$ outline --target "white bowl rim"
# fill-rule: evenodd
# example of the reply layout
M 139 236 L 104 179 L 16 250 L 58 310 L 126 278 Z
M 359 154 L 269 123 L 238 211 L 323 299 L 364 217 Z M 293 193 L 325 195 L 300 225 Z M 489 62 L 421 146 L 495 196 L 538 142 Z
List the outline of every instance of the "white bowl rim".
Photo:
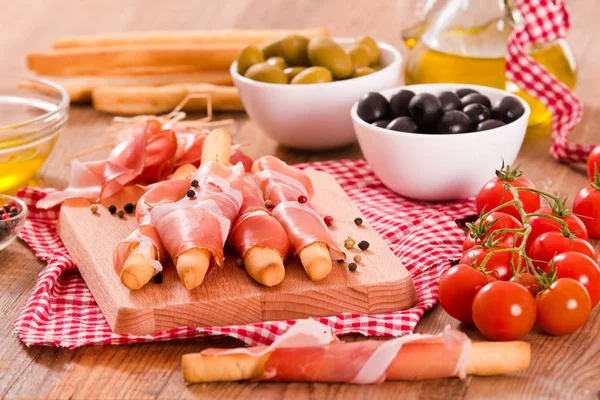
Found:
M 427 84 L 423 84 L 405 85 L 376 92 L 384 95 L 387 99 L 387 94 L 392 94 L 400 90 L 414 88 L 428 87 L 442 89 L 453 90 L 461 88 L 468 88 L 477 90 L 483 93 L 483 91 L 494 92 L 508 96 L 514 97 L 518 99 L 524 107 L 525 111 L 521 117 L 511 123 L 495 128 L 483 131 L 478 131 L 463 133 L 439 134 L 430 134 L 414 133 L 390 130 L 373 125 L 361 119 L 357 113 L 358 101 L 354 103 L 351 109 L 351 116 L 352 120 L 361 125 L 375 130 L 380 133 L 392 136 L 398 136 L 428 138 L 423 140 L 435 140 L 441 137 L 469 137 L 483 135 L 497 132 L 524 118 L 529 118 L 530 112 L 530 107 L 526 101 L 514 94 L 504 90 L 486 86 L 480 85 L 453 83 L 431 83 Z
M 390 52 L 394 59 L 387 65 L 375 72 L 364 76 L 337 81 L 317 83 L 313 84 L 297 85 L 272 83 L 256 81 L 245 77 L 237 72 L 237 59 L 230 65 L 230 74 L 235 78 L 246 84 L 261 87 L 278 87 L 295 88 L 293 90 L 307 90 L 306 88 L 322 87 L 325 85 L 328 87 L 340 86 L 356 80 L 361 80 L 368 79 L 393 66 L 397 66 L 401 64 L 402 60 L 402 54 L 393 46 L 384 42 L 377 41 L 377 46 L 381 49 Z M 355 40 L 354 38 L 344 37 L 333 37 L 333 40 L 342 44 L 347 44 Z

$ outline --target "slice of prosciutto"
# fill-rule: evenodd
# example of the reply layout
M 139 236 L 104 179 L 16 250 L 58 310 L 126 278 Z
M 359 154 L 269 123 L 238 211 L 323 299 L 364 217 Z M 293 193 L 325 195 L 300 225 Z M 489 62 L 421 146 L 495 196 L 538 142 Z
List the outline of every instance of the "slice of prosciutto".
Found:
M 244 168 L 240 162 L 234 166 L 224 166 L 215 162 L 204 163 L 193 175 L 192 180 L 198 180 L 198 186 L 195 190 L 195 196 L 191 197 L 186 196 L 175 202 L 166 204 L 161 204 L 153 207 L 150 213 L 151 219 L 166 250 L 175 262 L 180 255 L 187 250 L 196 248 L 201 249 L 206 249 L 212 253 L 211 265 L 223 266 L 223 249 L 232 224 L 238 214 L 243 201 L 242 187 L 243 187 Z
M 170 128 L 165 130 L 157 119 L 138 122 L 114 134 L 121 139 L 105 160 L 83 162 L 76 160 L 72 162 L 68 188 L 64 190 L 53 192 L 38 202 L 37 207 L 45 209 L 53 207 L 68 199 L 79 198 L 95 201 L 112 196 L 129 184 L 149 184 L 162 181 L 178 167 L 185 164 L 199 165 L 204 141 L 207 131 L 196 128 L 178 126 L 176 122 L 171 122 L 166 125 Z M 253 161 L 241 151 L 238 146 L 233 146 L 231 157 L 232 165 L 240 161 L 249 172 Z
M 389 380 L 413 380 L 455 377 L 465 378 L 467 365 L 471 350 L 471 341 L 464 333 L 449 327 L 437 335 L 414 334 L 384 341 L 369 340 L 346 343 L 340 342 L 328 327 L 313 319 L 299 321 L 269 346 L 231 349 L 207 349 L 200 353 L 203 356 L 214 357 L 236 355 L 255 357 L 268 357 L 262 368 L 262 374 L 253 378 L 259 380 L 278 381 L 331 382 L 362 384 L 374 384 Z
M 309 201 L 301 204 L 298 200 L 299 196 L 304 196 L 308 199 L 312 198 L 313 188 L 311 180 L 304 172 L 292 167 L 275 157 L 265 156 L 253 162 L 253 171 L 257 171 L 254 175 L 254 179 L 262 193 L 264 198 L 273 202 L 272 215 L 280 222 L 287 234 L 292 248 L 295 254 L 313 243 L 322 243 L 327 245 L 332 256 L 336 260 L 345 258 L 344 254 L 335 245 L 322 218 L 312 207 Z
M 158 232 L 151 219 L 150 213 L 153 208 L 158 205 L 172 203 L 177 201 L 185 195 L 190 186 L 188 181 L 180 180 L 170 180 L 160 182 L 154 185 L 138 200 L 136 208 L 136 216 L 138 221 L 138 225 L 130 235 L 116 244 L 113 254 L 113 265 L 116 273 L 120 275 L 126 261 L 132 251 L 139 253 L 155 268 L 155 274 L 162 271 L 165 260 L 166 262 L 167 254 L 160 238 Z M 151 258 L 151 247 L 156 248 L 157 260 Z
M 228 240 L 231 245 L 242 258 L 249 249 L 256 246 L 270 248 L 278 252 L 282 259 L 285 259 L 289 253 L 289 243 L 287 234 L 277 219 L 273 217 L 265 206 L 257 187 L 251 175 L 244 177 L 243 190 L 243 201 L 240 212 L 231 229 Z

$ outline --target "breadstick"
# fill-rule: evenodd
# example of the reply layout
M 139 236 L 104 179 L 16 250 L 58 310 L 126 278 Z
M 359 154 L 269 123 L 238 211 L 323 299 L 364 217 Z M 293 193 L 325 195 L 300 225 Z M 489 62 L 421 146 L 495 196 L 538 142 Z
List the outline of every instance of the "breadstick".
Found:
M 182 179 L 188 181 L 190 180 L 191 174 L 197 170 L 197 169 L 194 165 L 190 164 L 184 164 L 177 168 L 167 179 Z
M 142 254 L 134 251 L 138 246 L 138 244 L 134 244 L 131 249 L 128 257 L 124 265 L 120 275 L 121 282 L 127 287 L 132 290 L 138 290 L 151 280 L 155 273 L 155 269 Z M 151 245 L 150 255 L 154 260 L 158 260 L 156 248 Z
M 178 45 L 151 45 L 112 47 L 63 49 L 46 52 L 34 52 L 27 55 L 28 68 L 42 75 L 86 75 L 101 74 L 106 71 L 126 67 L 169 66 L 193 66 L 203 70 L 227 70 L 242 48 L 242 44 L 222 44 Z
M 263 374 L 265 366 L 272 353 L 257 356 L 242 354 L 204 355 L 200 353 L 183 355 L 182 362 L 184 381 L 198 383 L 203 382 L 234 381 L 260 378 Z M 483 376 L 506 374 L 520 371 L 529 367 L 531 354 L 529 344 L 525 342 L 482 342 L 472 344 L 471 354 L 466 367 L 467 374 Z M 398 376 L 395 372 L 395 362 L 401 363 L 400 356 L 386 369 L 386 381 L 398 380 Z M 344 359 L 339 359 L 340 368 L 343 368 Z M 333 346 L 344 346 L 344 344 L 334 344 Z M 410 346 L 409 342 L 404 346 Z
M 285 276 L 285 270 L 284 263 L 280 254 L 276 251 L 270 248 L 255 246 L 246 251 L 244 255 L 244 265 L 247 272 L 254 280 L 268 287 L 275 286 L 282 282 Z
M 316 242 L 299 251 L 298 253 L 301 263 L 311 280 L 316 281 L 323 279 L 331 272 L 332 266 L 332 262 L 328 247 L 324 243 Z
M 186 73 L 152 74 L 144 75 L 122 76 L 118 75 L 110 76 L 76 76 L 72 77 L 54 76 L 48 76 L 47 78 L 61 85 L 70 95 L 71 102 L 86 102 L 92 100 L 92 92 L 95 88 L 105 86 L 146 86 L 167 85 L 184 83 L 193 84 L 198 84 L 205 83 L 219 85 L 227 85 L 231 86 L 231 77 L 229 73 L 225 71 L 202 71 L 204 72 Z
M 231 165 L 230 161 L 231 153 L 231 138 L 228 131 L 223 128 L 217 128 L 210 132 L 204 141 L 202 149 L 201 162 L 203 164 L 209 161 L 214 161 L 226 166 Z
M 287 30 L 232 30 L 177 32 L 141 32 L 133 33 L 59 37 L 54 43 L 54 49 L 93 47 L 169 44 L 215 44 L 219 43 L 236 44 L 248 44 L 259 45 L 293 33 L 302 35 L 308 38 L 328 35 L 327 31 L 321 27 L 311 29 Z
M 100 86 L 93 90 L 92 95 L 93 106 L 98 110 L 115 114 L 130 115 L 156 115 L 172 111 L 190 93 L 205 94 L 211 97 L 212 109 L 218 111 L 242 111 L 243 107 L 237 88 L 228 86 L 219 86 L 208 84 L 176 84 L 164 86 L 138 86 L 132 87 Z M 207 107 L 207 100 L 202 98 L 194 98 L 187 101 L 183 109 L 187 111 L 205 111 Z

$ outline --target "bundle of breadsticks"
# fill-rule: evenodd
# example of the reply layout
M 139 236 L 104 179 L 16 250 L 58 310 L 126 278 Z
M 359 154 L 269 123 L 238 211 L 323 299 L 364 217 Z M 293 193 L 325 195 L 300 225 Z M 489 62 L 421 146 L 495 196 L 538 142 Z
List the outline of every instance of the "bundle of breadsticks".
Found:
M 261 45 L 296 32 L 306 37 L 327 36 L 327 31 L 323 29 L 303 29 L 298 30 L 242 30 L 171 32 L 154 32 L 88 36 L 60 37 L 55 41 L 51 51 L 28 53 L 27 62 L 28 68 L 40 76 L 61 84 L 68 91 L 72 102 L 91 102 L 96 109 L 115 114 L 131 115 L 146 114 L 155 115 L 168 112 L 190 94 L 201 94 L 192 101 L 187 101 L 184 111 L 206 111 L 208 100 L 215 111 L 239 111 L 243 110 L 237 89 L 232 84 L 228 68 L 245 45 Z

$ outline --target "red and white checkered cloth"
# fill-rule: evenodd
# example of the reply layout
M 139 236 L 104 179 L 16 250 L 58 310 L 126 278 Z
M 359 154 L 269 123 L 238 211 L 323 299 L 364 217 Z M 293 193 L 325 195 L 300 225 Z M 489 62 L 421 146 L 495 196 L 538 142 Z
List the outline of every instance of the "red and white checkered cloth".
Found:
M 359 333 L 375 336 L 398 336 L 411 333 L 425 311 L 437 302 L 439 277 L 449 266 L 449 260 L 460 257 L 464 234 L 454 221 L 474 213 L 473 201 L 436 204 L 410 201 L 391 192 L 376 178 L 364 160 L 345 160 L 305 164 L 302 168 L 310 167 L 332 174 L 342 186 L 371 224 L 387 242 L 412 275 L 418 296 L 418 303 L 413 309 L 381 315 L 363 315 L 348 313 L 317 319 L 332 327 L 336 334 Z M 113 333 L 56 232 L 58 212 L 35 209 L 35 203 L 50 191 L 42 189 L 28 188 L 20 191 L 19 196 L 30 206 L 30 216 L 20 236 L 33 250 L 36 256 L 48 263 L 42 272 L 30 298 L 15 323 L 18 338 L 28 345 L 48 345 L 72 348 L 95 344 L 124 344 L 192 338 L 208 335 L 224 335 L 236 338 L 250 345 L 269 344 L 292 325 L 295 321 L 278 321 L 236 326 L 204 328 L 182 327 L 146 336 L 121 335 Z
M 553 118 L 552 127 L 552 144 L 550 150 L 550 154 L 559 161 L 572 162 L 585 162 L 589 154 L 596 145 L 575 143 L 568 141 L 567 136 L 581 120 L 583 109 L 582 104 L 570 89 L 553 75 L 543 66 L 532 59 L 524 49 L 533 44 L 551 43 L 564 38 L 570 26 L 569 15 L 563 0 L 514 0 L 513 3 L 522 15 L 524 23 L 513 31 L 509 39 L 506 57 L 506 76 L 529 94 L 541 101 L 552 114 Z

